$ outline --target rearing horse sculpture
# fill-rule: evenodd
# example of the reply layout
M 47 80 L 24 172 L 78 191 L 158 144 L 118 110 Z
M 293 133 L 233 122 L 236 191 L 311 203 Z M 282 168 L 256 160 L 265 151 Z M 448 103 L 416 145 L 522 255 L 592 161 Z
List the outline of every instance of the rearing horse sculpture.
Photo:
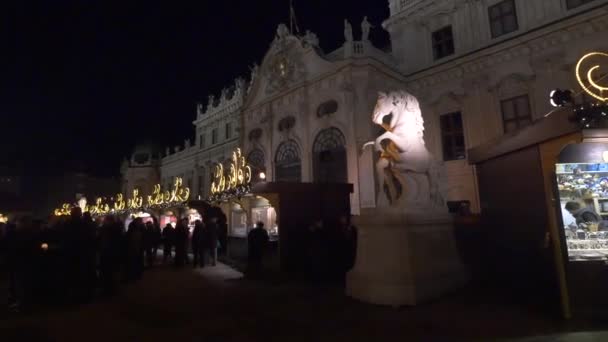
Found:
M 420 183 L 412 179 L 408 180 L 408 175 L 425 175 L 430 194 L 427 199 L 432 203 L 439 206 L 444 204 L 444 190 L 442 184 L 442 166 L 426 148 L 424 140 L 424 125 L 418 101 L 415 97 L 404 91 L 396 91 L 388 94 L 380 93 L 372 117 L 374 123 L 383 127 L 386 131 L 373 142 L 366 143 L 364 147 L 374 144 L 376 150 L 381 152 L 380 158 L 376 165 L 378 181 L 380 187 L 380 195 L 386 196 L 384 189 L 384 183 L 389 187 L 390 201 L 393 205 L 407 193 L 411 194 L 419 190 L 411 188 L 417 184 L 420 189 Z M 386 175 L 393 175 L 399 182 L 403 191 L 398 195 L 393 178 Z M 386 124 L 385 117 L 392 114 L 390 122 Z M 383 146 L 384 140 L 390 140 L 387 145 Z M 419 195 L 415 200 L 420 200 Z M 407 197 L 412 200 L 411 196 Z

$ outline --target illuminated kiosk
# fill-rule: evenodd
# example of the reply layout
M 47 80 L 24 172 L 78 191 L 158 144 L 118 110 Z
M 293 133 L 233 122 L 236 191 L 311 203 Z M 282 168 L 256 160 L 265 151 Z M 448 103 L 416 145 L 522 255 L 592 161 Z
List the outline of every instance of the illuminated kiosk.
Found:
M 479 255 L 487 264 L 486 276 L 496 284 L 506 286 L 504 293 L 516 301 L 542 308 L 548 313 L 560 312 L 563 317 L 588 317 L 605 319 L 608 315 L 608 296 L 604 290 L 608 280 L 608 233 L 606 225 L 608 218 L 608 90 L 606 78 L 601 82 L 597 65 L 608 66 L 608 53 L 589 53 L 582 57 L 576 65 L 576 75 L 581 87 L 589 96 L 585 98 L 574 98 L 580 103 L 560 108 L 520 130 L 496 140 L 476 147 L 468 151 L 468 161 L 476 166 L 482 207 L 481 217 L 486 233 L 482 242 L 489 253 Z M 595 213 L 599 218 L 585 218 L 588 213 Z M 597 219 L 605 222 L 597 224 Z
M 222 165 L 217 164 L 212 190 L 215 195 L 205 201 L 190 201 L 188 205 L 201 211 L 204 216 L 227 214 L 227 223 L 231 231 L 236 227 L 240 232 L 237 237 L 234 233 L 228 244 L 228 253 L 237 258 L 246 258 L 246 235 L 257 221 L 263 221 L 271 236 L 275 235 L 275 242 L 270 245 L 276 249 L 272 264 L 283 272 L 300 272 L 304 270 L 306 245 L 304 237 L 307 229 L 316 219 L 334 220 L 340 216 L 350 214 L 350 194 L 353 190 L 352 184 L 323 184 L 301 183 L 266 182 L 261 179 L 253 185 L 251 171 L 238 149 L 233 154 L 231 165 L 225 171 Z M 276 225 L 276 235 L 272 233 Z
M 347 295 L 369 303 L 395 306 L 415 305 L 461 287 L 467 282 L 467 276 L 457 250 L 454 236 L 453 221 L 444 200 L 446 182 L 443 163 L 435 159 L 425 146 L 423 121 L 417 99 L 406 91 L 397 91 L 387 94 L 380 94 L 372 116 L 372 121 L 387 130 L 375 140 L 364 145 L 364 149 L 372 145 L 380 154 L 376 164 L 377 208 L 363 209 L 360 216 L 355 217 L 354 223 L 359 233 L 355 266 L 347 275 Z M 391 115 L 390 123 L 385 123 L 385 117 Z

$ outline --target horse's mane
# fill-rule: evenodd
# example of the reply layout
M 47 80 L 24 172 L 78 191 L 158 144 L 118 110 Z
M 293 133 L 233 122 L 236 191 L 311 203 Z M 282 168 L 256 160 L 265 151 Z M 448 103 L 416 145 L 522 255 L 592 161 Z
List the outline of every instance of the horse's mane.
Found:
M 416 128 L 417 132 L 419 132 L 419 136 L 422 140 L 424 129 L 424 121 L 422 117 L 421 112 L 420 106 L 418 100 L 411 94 L 404 90 L 400 90 L 396 91 L 392 91 L 389 95 L 389 98 L 394 98 L 400 100 L 400 104 L 409 115 L 413 115 Z

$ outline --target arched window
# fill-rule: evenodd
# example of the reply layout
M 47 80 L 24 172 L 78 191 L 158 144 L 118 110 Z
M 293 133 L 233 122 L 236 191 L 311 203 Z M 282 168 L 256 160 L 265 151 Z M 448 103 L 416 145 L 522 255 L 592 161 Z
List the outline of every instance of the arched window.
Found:
M 288 140 L 280 144 L 276 152 L 275 163 L 275 181 L 280 182 L 301 182 L 301 162 L 299 149 L 297 143 L 292 140 Z
M 259 173 L 260 172 L 265 172 L 265 159 L 263 151 L 257 148 L 248 153 L 247 162 L 251 168 L 254 176 L 254 180 Z
M 200 167 L 198 168 L 197 177 L 198 195 L 201 196 L 205 196 L 205 179 L 204 179 L 207 172 L 206 171 L 204 167 Z
M 313 147 L 313 161 L 314 181 L 320 183 L 345 183 L 348 181 L 347 168 L 347 162 L 344 136 L 340 130 L 334 127 L 331 127 L 320 132 L 316 138 Z
M 319 106 L 317 110 L 317 115 L 319 118 L 325 116 L 330 115 L 337 112 L 338 110 L 338 104 L 335 100 L 331 100 L 326 102 L 325 102 L 320 105 Z

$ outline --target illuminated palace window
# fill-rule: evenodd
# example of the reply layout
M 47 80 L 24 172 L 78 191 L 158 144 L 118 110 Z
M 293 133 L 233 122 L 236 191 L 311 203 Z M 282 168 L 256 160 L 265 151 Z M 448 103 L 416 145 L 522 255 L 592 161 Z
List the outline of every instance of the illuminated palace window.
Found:
M 453 37 L 452 26 L 447 26 L 432 33 L 432 39 L 433 55 L 435 60 L 454 54 L 454 41 Z
M 346 183 L 348 179 L 347 174 L 347 163 L 344 134 L 338 129 L 333 127 L 324 130 L 319 133 L 316 138 L 313 147 L 313 158 L 314 178 L 315 182 L 326 183 Z
M 299 150 L 297 143 L 292 140 L 287 140 L 279 145 L 276 153 L 275 162 L 275 181 L 280 182 L 301 182 L 301 162 Z
M 253 175 L 257 176 L 260 172 L 265 172 L 265 159 L 263 151 L 257 148 L 250 152 L 247 158 L 247 161 L 252 170 Z
M 216 144 L 217 142 L 217 128 L 214 128 L 211 133 L 212 133 L 211 142 L 212 144 Z
M 452 113 L 441 115 L 440 120 L 443 154 L 444 161 L 457 160 L 466 158 L 465 149 L 465 142 L 463 130 L 462 118 L 461 111 Z
M 503 117 L 504 131 L 506 133 L 511 132 L 531 124 L 532 120 L 528 95 L 523 95 L 501 101 L 501 108 Z
M 232 135 L 232 124 L 230 123 L 226 123 L 225 128 L 225 136 L 226 140 L 231 139 Z
M 488 10 L 492 37 L 495 38 L 500 36 L 518 30 L 518 23 L 517 19 L 515 1 L 513 0 L 505 0 L 487 8 Z

